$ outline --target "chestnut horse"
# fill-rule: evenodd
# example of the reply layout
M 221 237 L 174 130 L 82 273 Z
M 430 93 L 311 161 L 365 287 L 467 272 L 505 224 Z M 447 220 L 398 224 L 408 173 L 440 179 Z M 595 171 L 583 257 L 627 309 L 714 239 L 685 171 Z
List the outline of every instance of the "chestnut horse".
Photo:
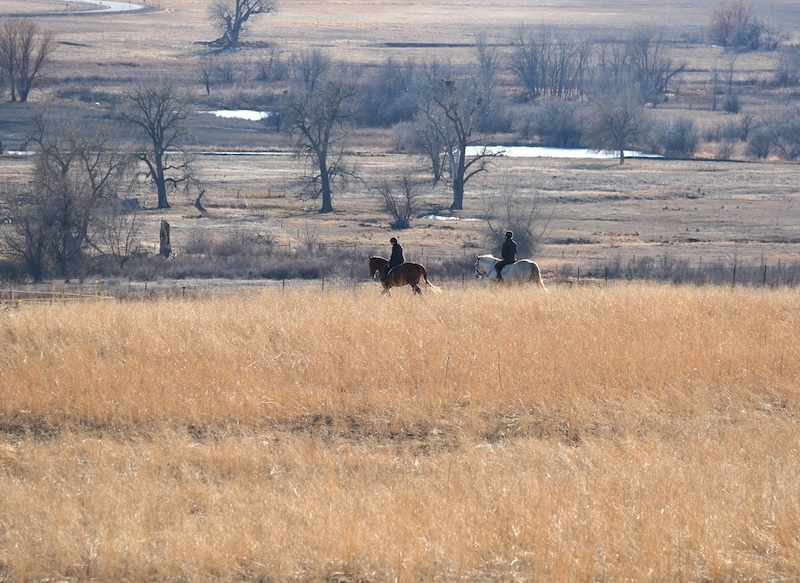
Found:
M 436 286 L 430 283 L 427 277 L 427 272 L 425 268 L 422 264 L 413 262 L 404 262 L 389 271 L 385 277 L 380 277 L 384 288 L 381 294 L 390 293 L 390 288 L 410 285 L 415 293 L 421 293 L 420 282 L 424 282 L 433 291 L 439 293 L 441 290 Z M 369 256 L 370 277 L 374 278 L 376 273 L 381 273 L 383 267 L 389 262 L 386 258 L 378 256 Z

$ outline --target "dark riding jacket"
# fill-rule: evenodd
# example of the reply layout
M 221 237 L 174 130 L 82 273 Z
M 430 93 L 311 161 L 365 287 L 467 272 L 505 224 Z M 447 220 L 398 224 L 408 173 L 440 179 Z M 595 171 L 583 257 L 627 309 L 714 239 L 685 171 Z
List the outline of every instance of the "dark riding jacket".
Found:
M 398 243 L 393 244 L 391 255 L 388 263 L 388 267 L 387 271 L 405 262 L 403 250 L 402 246 Z
M 501 272 L 504 267 L 515 262 L 516 261 L 517 245 L 513 239 L 506 239 L 502 245 L 501 254 L 502 259 L 495 265 L 498 281 L 501 277 Z
M 516 261 L 517 247 L 516 242 L 512 239 L 508 239 L 504 241 L 502 246 L 501 255 L 502 260 L 508 264 L 512 263 Z

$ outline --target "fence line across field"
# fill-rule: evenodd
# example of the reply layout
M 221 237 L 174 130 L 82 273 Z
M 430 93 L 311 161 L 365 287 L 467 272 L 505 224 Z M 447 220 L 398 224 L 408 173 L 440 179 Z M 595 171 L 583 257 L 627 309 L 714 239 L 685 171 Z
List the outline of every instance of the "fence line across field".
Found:
M 40 303 L 66 303 L 78 301 L 99 301 L 157 297 L 191 298 L 209 294 L 234 293 L 250 290 L 279 289 L 282 293 L 290 289 L 307 289 L 322 292 L 333 289 L 355 289 L 364 285 L 379 285 L 366 276 L 366 267 L 364 276 L 306 279 L 201 279 L 185 280 L 163 279 L 148 281 L 120 280 L 96 280 L 89 282 L 65 282 L 42 284 L 32 284 L 28 287 L 0 288 L 0 306 Z M 543 277 L 547 285 L 585 286 L 596 285 L 610 285 L 616 282 L 656 282 L 701 285 L 767 287 L 800 286 L 800 263 L 779 261 L 772 264 L 765 262 L 750 264 L 737 262 L 732 265 L 704 264 L 685 266 L 657 265 L 609 266 L 601 263 L 574 265 L 566 263 L 550 271 L 544 270 Z M 466 268 L 457 276 L 432 273 L 432 280 L 442 287 L 478 285 L 473 270 Z M 467 254 L 455 253 L 415 254 L 410 260 L 428 262 L 456 257 L 464 258 Z

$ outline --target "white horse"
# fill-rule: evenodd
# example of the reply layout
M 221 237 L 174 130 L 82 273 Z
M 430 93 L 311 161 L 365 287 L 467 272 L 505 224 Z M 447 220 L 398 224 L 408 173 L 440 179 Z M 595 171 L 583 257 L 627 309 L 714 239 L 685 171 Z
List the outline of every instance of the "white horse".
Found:
M 541 288 L 546 289 L 543 283 L 539 267 L 534 261 L 527 259 L 521 259 L 512 264 L 504 266 L 501 273 L 503 281 L 517 283 L 528 282 L 532 282 Z M 496 277 L 495 267 L 500 259 L 489 254 L 477 256 L 476 261 L 476 277 Z

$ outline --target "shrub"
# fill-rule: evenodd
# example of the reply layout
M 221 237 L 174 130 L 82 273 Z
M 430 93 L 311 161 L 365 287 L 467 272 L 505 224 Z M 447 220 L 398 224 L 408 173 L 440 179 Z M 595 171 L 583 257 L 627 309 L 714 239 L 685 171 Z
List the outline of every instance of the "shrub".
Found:
M 689 158 L 693 156 L 697 150 L 699 139 L 699 134 L 692 120 L 687 118 L 679 118 L 664 122 L 656 131 L 656 140 L 665 156 L 669 158 Z

